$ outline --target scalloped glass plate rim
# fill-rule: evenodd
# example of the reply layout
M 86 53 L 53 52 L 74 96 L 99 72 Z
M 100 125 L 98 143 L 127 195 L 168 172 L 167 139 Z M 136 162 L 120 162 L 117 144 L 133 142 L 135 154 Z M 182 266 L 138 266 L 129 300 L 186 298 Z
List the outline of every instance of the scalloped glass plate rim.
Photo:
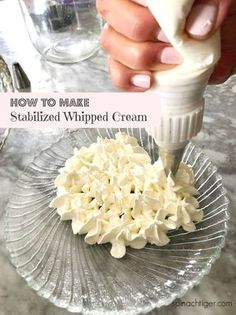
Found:
M 176 298 L 180 298 L 184 296 L 187 292 L 195 286 L 199 284 L 203 277 L 209 273 L 212 266 L 215 262 L 220 256 L 221 251 L 225 244 L 226 235 L 228 231 L 229 211 L 229 200 L 227 196 L 227 192 L 222 184 L 222 188 L 224 192 L 224 197 L 226 204 L 226 216 L 224 234 L 220 243 L 216 250 L 214 255 L 210 258 L 205 267 L 196 277 L 189 282 L 189 284 L 181 288 L 181 290 L 174 294 L 168 299 L 162 299 L 156 302 L 152 302 L 151 306 L 144 307 L 139 311 L 143 313 L 147 313 L 153 310 L 162 306 L 166 306 L 172 303 Z M 71 142 L 70 138 L 74 131 L 68 131 L 68 133 L 61 136 L 58 140 L 47 147 L 34 156 L 33 160 L 26 166 L 19 176 L 17 181 L 20 179 L 30 166 L 30 165 L 36 161 L 43 152 L 45 152 L 64 139 L 68 138 Z M 35 289 L 30 286 L 28 282 L 22 274 L 20 270 L 15 265 L 12 260 L 12 255 L 10 252 L 9 254 L 11 263 L 16 267 L 17 272 L 37 294 L 44 297 L 40 290 Z M 45 299 L 47 299 L 54 304 L 71 312 L 77 312 L 74 308 L 67 307 L 62 305 L 54 300 L 53 301 L 53 296 Z M 9 253 L 8 243 L 6 236 L 6 221 L 8 204 L 7 204 L 5 213 L 4 218 L 4 232 L 6 247 Z M 200 149 L 190 142 L 188 146 L 192 146 L 199 154 L 203 154 L 204 158 L 206 156 Z M 127 310 L 115 311 L 110 311 L 114 314 L 127 314 L 128 308 Z M 219 179 L 222 183 L 222 176 L 218 173 L 215 165 L 211 161 L 210 163 L 215 169 L 217 173 Z M 112 314 L 108 311 L 97 309 L 98 314 L 102 311 L 104 315 Z M 95 314 L 93 311 L 89 311 L 83 310 L 82 314 Z

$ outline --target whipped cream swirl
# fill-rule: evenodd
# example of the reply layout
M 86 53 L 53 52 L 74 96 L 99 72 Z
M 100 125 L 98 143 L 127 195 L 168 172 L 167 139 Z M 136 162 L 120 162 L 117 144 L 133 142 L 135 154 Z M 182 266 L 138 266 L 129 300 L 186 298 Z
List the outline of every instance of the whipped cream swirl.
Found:
M 174 180 L 166 176 L 160 161 L 151 164 L 151 160 L 147 152 L 140 146 L 135 138 L 123 133 L 117 133 L 114 139 L 106 139 L 98 138 L 96 143 L 80 149 L 74 149 L 74 155 L 66 161 L 64 168 L 60 169 L 60 173 L 54 182 L 57 189 L 57 196 L 50 202 L 50 207 L 55 207 L 62 220 L 72 220 L 73 234 L 86 234 L 85 241 L 89 244 L 101 244 L 110 242 L 112 244 L 111 253 L 112 257 L 121 258 L 126 254 L 126 245 L 136 249 L 141 249 L 148 243 L 160 246 L 167 244 L 170 240 L 167 235 L 167 231 L 181 227 L 187 231 L 195 230 L 194 222 L 198 222 L 202 219 L 203 213 L 194 195 L 198 193 L 194 186 L 194 175 L 190 167 L 182 162 Z

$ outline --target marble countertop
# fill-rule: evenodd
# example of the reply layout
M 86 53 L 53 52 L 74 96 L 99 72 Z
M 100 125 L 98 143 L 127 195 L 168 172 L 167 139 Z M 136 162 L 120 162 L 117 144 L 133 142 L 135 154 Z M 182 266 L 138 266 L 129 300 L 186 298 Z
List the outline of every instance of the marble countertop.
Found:
M 221 256 L 213 266 L 209 274 L 203 278 L 200 284 L 187 293 L 179 302 L 187 302 L 185 306 L 179 306 L 175 304 L 153 311 L 148 315 L 183 315 L 187 314 L 226 315 L 236 314 L 236 305 L 235 301 L 236 291 L 236 161 L 236 75 L 221 86 L 209 86 L 206 92 L 206 106 L 203 129 L 194 141 L 208 156 L 217 167 L 221 175 L 230 200 L 230 209 L 231 213 L 230 226 L 225 246 L 222 251 Z M 34 155 L 58 139 L 62 134 L 64 130 L 52 129 L 36 130 L 12 129 L 0 154 L 0 268 L 1 272 L 0 283 L 0 315 L 67 315 L 72 314 L 65 310 L 58 308 L 46 300 L 40 297 L 32 290 L 27 285 L 19 276 L 9 261 L 7 252 L 4 245 L 3 226 L 3 214 L 8 199 L 14 187 L 15 181 L 26 165 L 33 159 Z M 33 48 L 26 33 L 17 2 L 13 0 L 2 0 L 0 4 L 0 52 L 9 64 L 15 61 L 19 61 L 31 79 L 33 91 L 55 91 L 59 92 L 92 91 L 115 91 L 111 84 L 107 71 L 105 57 L 101 51 L 96 56 L 85 62 L 68 66 L 58 65 L 46 62 Z M 220 302 L 221 306 L 204 307 L 199 305 L 193 306 L 186 306 L 193 301 Z M 7 22 L 10 18 L 15 20 L 16 29 L 12 29 L 12 24 Z M 232 302 L 232 306 L 226 306 L 227 302 Z M 0 135 L 4 132 L 0 128 Z

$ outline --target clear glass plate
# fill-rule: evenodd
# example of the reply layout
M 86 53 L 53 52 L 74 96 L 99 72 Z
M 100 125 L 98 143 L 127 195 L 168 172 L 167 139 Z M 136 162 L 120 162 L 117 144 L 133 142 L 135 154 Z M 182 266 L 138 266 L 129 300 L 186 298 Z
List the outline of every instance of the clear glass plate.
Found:
M 119 260 L 112 258 L 110 254 L 110 244 L 89 246 L 83 241 L 84 236 L 73 235 L 70 222 L 62 222 L 55 209 L 47 207 L 55 194 L 54 180 L 58 173 L 58 169 L 63 166 L 66 159 L 72 155 L 74 147 L 88 146 L 100 136 L 109 138 L 114 136 L 118 129 L 83 129 L 70 132 L 49 148 L 41 152 L 26 169 L 17 182 L 14 192 L 6 209 L 5 224 L 6 241 L 12 263 L 16 266 L 17 271 L 38 294 L 48 299 L 57 306 L 62 307 L 74 312 L 80 312 L 84 314 L 125 314 L 130 315 L 148 312 L 157 307 L 170 304 L 175 298 L 183 296 L 190 288 L 199 283 L 203 276 L 208 273 L 212 265 L 219 255 L 224 244 L 229 216 L 228 211 L 228 201 L 221 177 L 206 156 L 191 144 L 186 148 L 183 160 L 192 166 L 196 177 L 196 186 L 200 193 L 198 199 L 200 206 L 204 211 L 204 218 L 197 226 L 196 231 L 189 233 L 181 230 L 169 232 L 171 241 L 167 246 L 159 247 L 149 245 L 141 250 L 127 248 L 127 253 L 125 257 Z M 158 158 L 158 150 L 152 138 L 142 129 L 125 129 L 124 131 L 136 137 L 141 145 L 146 149 L 154 161 Z

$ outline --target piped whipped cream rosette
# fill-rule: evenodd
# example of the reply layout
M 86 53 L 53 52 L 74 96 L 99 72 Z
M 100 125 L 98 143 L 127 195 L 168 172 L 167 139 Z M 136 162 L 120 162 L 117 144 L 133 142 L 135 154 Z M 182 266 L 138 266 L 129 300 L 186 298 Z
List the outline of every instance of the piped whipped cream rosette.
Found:
M 181 227 L 187 231 L 195 230 L 195 222 L 199 222 L 202 218 L 203 214 L 195 197 L 198 193 L 194 186 L 194 176 L 190 167 L 182 162 L 174 180 L 171 176 L 166 176 L 160 161 L 151 164 L 151 160 L 147 152 L 140 146 L 135 138 L 123 133 L 117 133 L 114 139 L 106 139 L 98 138 L 97 142 L 86 148 L 74 149 L 74 155 L 66 161 L 64 168 L 60 169 L 60 173 L 54 182 L 57 189 L 57 196 L 50 202 L 50 207 L 55 207 L 62 220 L 72 220 L 73 234 L 86 234 L 85 241 L 89 244 L 112 243 L 111 253 L 113 257 L 120 258 L 124 256 L 126 251 L 126 245 L 139 250 L 149 243 L 159 246 L 165 245 L 170 241 L 167 234 L 169 230 L 177 229 Z

